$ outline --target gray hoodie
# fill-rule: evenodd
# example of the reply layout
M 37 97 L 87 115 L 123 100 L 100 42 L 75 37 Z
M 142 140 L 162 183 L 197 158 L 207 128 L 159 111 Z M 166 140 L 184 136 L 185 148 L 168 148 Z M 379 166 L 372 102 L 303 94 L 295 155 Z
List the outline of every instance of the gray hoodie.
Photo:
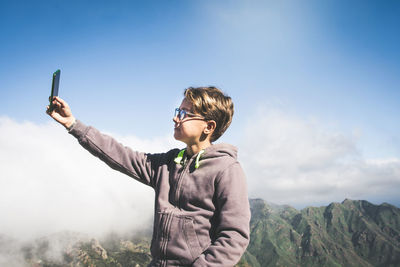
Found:
M 111 167 L 155 189 L 155 207 L 153 236 L 151 246 L 151 252 L 153 259 L 149 266 L 232 266 L 236 264 L 245 250 L 249 242 L 249 229 L 250 213 L 245 176 L 240 165 L 237 160 L 237 149 L 229 144 L 219 144 L 210 146 L 200 153 L 188 158 L 183 150 L 175 149 L 159 154 L 148 154 L 134 151 L 122 145 L 109 136 L 102 134 L 94 128 L 77 121 L 69 132 L 78 139 L 80 144 Z

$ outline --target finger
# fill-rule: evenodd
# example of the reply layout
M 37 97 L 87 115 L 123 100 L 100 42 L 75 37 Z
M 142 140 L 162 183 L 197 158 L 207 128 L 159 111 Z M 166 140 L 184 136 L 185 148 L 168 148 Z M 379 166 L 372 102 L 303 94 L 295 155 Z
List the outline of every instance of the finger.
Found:
M 67 102 L 62 99 L 58 97 L 56 97 L 56 99 L 60 104 L 61 102 L 61 106 L 65 107 L 69 107 L 67 103 Z
M 55 97 L 52 102 L 52 105 L 57 107 L 58 108 L 62 106 L 62 104 L 58 101 L 57 100 Z
M 54 111 L 54 109 L 51 109 L 50 106 L 47 106 L 46 109 L 46 113 L 51 116 Z

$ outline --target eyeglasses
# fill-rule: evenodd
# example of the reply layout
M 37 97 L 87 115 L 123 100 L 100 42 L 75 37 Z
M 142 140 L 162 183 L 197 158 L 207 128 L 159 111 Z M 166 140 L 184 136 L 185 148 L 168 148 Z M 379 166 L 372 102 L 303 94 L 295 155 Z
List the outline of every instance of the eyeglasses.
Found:
M 185 119 L 187 117 L 191 117 L 204 119 L 205 118 L 197 114 L 192 113 L 182 109 L 178 108 L 176 108 L 174 118 L 176 117 L 181 121 Z

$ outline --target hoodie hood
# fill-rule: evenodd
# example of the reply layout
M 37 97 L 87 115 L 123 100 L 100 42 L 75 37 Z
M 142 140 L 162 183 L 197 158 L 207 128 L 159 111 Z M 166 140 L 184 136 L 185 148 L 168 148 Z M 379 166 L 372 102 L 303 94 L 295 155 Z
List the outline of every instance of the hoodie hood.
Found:
M 203 154 L 201 158 L 214 158 L 218 157 L 229 156 L 235 159 L 236 161 L 238 151 L 236 147 L 232 145 L 223 143 L 219 144 L 212 145 L 210 146 L 205 149 Z
M 192 156 L 192 158 L 196 158 L 195 161 L 195 167 L 196 169 L 200 167 L 201 161 L 203 159 L 208 159 L 228 156 L 229 157 L 234 158 L 232 159 L 237 160 L 237 148 L 234 146 L 229 144 L 221 143 L 222 144 L 218 144 L 212 145 L 200 151 L 196 154 Z M 183 164 L 185 160 L 186 156 L 185 158 L 186 149 L 181 149 L 174 161 L 178 164 Z

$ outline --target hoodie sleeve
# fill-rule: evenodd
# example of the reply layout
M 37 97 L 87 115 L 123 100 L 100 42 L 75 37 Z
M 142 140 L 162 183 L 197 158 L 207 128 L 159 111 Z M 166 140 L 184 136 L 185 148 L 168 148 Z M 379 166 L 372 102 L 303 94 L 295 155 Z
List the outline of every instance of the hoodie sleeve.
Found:
M 154 167 L 160 160 L 163 154 L 147 154 L 134 151 L 127 147 L 126 147 L 119 143 L 113 138 L 107 135 L 101 133 L 95 128 L 87 126 L 78 120 L 69 131 L 70 134 L 77 138 L 79 142 L 86 150 L 103 161 L 112 168 L 121 172 L 147 185 L 153 186 L 154 182 L 152 179 L 154 172 Z
M 250 237 L 249 235 L 250 211 L 245 176 L 240 164 L 236 162 L 220 174 L 216 187 L 217 214 L 216 237 L 212 243 L 197 259 L 193 264 L 193 267 L 206 266 L 233 266 L 238 262 L 248 246 Z

